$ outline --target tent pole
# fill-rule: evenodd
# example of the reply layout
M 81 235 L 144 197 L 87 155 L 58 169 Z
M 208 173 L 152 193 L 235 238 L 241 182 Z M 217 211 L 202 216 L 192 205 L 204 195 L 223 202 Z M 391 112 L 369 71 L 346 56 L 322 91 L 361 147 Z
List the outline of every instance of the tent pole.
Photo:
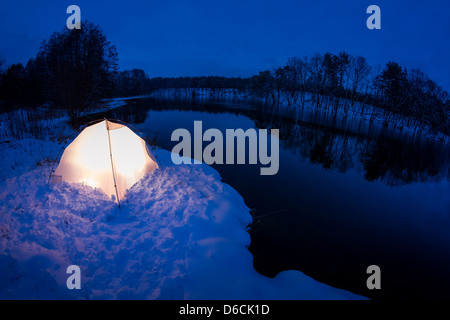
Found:
M 118 205 L 120 209 L 120 200 L 118 194 L 117 186 L 116 182 L 114 166 L 113 162 L 112 153 L 111 142 L 109 130 L 108 121 L 109 120 L 105 119 L 106 128 L 108 136 L 109 147 L 111 164 L 112 172 L 116 194 Z

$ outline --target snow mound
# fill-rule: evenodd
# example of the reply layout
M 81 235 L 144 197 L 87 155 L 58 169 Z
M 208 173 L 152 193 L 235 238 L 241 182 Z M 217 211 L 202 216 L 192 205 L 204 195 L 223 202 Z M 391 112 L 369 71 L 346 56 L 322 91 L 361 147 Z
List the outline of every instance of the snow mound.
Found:
M 47 186 L 50 166 L 41 166 L 20 176 L 0 182 L 0 299 L 359 299 L 363 297 L 318 282 L 298 271 L 284 271 L 272 279 L 259 275 L 253 268 L 252 256 L 248 250 L 251 238 L 246 230 L 252 219 L 242 197 L 233 189 L 222 182 L 218 173 L 208 165 L 172 165 L 169 151 L 158 150 L 157 154 L 163 166 L 140 181 L 130 189 L 120 208 L 102 192 L 83 185 L 63 183 Z M 69 290 L 66 286 L 68 265 L 78 265 L 81 270 L 81 290 Z

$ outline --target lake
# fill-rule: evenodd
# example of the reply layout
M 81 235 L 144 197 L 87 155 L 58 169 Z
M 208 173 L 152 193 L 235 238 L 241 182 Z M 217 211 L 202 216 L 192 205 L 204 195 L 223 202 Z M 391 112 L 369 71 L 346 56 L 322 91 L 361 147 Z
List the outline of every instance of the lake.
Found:
M 251 243 L 249 249 L 254 257 L 254 268 L 262 274 L 271 277 L 283 270 L 299 270 L 321 282 L 375 299 L 450 298 L 450 176 L 449 172 L 450 150 L 448 145 L 372 122 L 349 118 L 305 108 L 267 105 L 254 101 L 210 101 L 206 99 L 150 99 L 128 100 L 128 105 L 100 115 L 125 121 L 138 130 L 152 143 L 170 151 L 177 142 L 171 141 L 171 133 L 178 128 L 186 128 L 193 134 L 193 122 L 200 119 L 203 123 L 203 131 L 209 128 L 218 128 L 225 134 L 225 129 L 274 128 L 280 129 L 279 172 L 272 176 L 261 176 L 259 172 L 261 165 L 213 165 L 223 179 L 241 194 L 255 219 L 250 229 Z M 381 270 L 381 290 L 369 290 L 366 285 L 367 269 L 371 265 L 378 265 Z

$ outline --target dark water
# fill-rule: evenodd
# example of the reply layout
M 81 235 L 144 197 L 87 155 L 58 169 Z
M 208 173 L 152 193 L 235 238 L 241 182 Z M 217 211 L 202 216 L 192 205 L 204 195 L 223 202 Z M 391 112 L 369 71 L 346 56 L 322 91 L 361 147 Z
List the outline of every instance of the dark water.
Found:
M 249 208 L 253 209 L 254 222 L 251 228 L 251 251 L 254 257 L 254 268 L 262 274 L 272 277 L 283 270 L 296 269 L 322 282 L 375 299 L 400 299 L 415 298 L 450 299 L 450 177 L 449 173 L 450 153 L 449 147 L 440 143 L 365 121 L 341 118 L 333 115 L 305 109 L 268 106 L 257 103 L 146 99 L 131 101 L 128 106 L 114 110 L 106 115 L 130 123 L 156 144 L 170 151 L 176 143 L 169 140 L 174 129 L 187 128 L 193 136 L 193 121 L 203 120 L 203 131 L 209 128 L 218 128 L 225 134 L 225 129 L 280 128 L 280 165 L 278 175 L 262 177 L 259 173 L 260 165 L 213 165 L 220 173 L 224 181 L 234 187 L 243 197 Z M 366 288 L 367 267 L 374 264 L 381 268 L 381 290 L 370 290 Z

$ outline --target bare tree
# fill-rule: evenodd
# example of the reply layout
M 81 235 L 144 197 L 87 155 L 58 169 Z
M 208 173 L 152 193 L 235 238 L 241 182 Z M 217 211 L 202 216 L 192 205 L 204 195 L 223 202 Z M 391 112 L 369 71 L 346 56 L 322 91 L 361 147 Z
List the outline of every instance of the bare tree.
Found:
M 310 65 L 311 75 L 309 83 L 310 92 L 311 92 L 313 96 L 313 100 L 317 108 L 320 108 L 322 104 L 321 93 L 323 93 L 323 88 L 325 87 L 326 79 L 325 74 L 325 70 L 323 64 L 323 56 L 317 53 L 311 57 L 310 61 Z
M 294 57 L 289 59 L 287 64 L 294 75 L 293 78 L 295 89 L 300 99 L 300 102 L 303 108 L 305 101 L 305 94 L 307 90 L 307 84 L 308 78 L 310 74 L 310 68 L 309 61 L 308 57 Z
M 35 63 L 42 65 L 47 79 L 46 87 L 47 95 L 55 104 L 67 109 L 72 120 L 77 118 L 83 110 L 93 105 L 99 99 L 109 95 L 113 87 L 113 77 L 117 70 L 117 55 L 116 48 L 108 42 L 100 27 L 86 21 L 81 29 L 70 30 L 65 27 L 62 32 L 55 32 L 48 41 L 44 41 L 35 59 Z
M 365 58 L 360 56 L 351 57 L 350 61 L 350 65 L 347 72 L 350 85 L 351 94 L 350 98 L 353 105 L 358 96 L 359 91 L 360 93 L 361 88 L 366 87 L 367 89 L 367 81 L 369 76 L 372 69 L 368 64 Z

